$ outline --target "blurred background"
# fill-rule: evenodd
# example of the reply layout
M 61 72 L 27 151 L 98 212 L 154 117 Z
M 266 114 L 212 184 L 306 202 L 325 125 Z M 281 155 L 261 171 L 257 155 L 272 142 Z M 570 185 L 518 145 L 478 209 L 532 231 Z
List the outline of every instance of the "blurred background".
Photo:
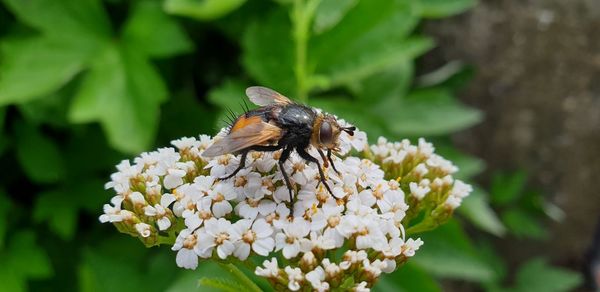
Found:
M 98 223 L 103 204 L 113 195 L 103 187 L 119 161 L 158 147 L 166 147 L 175 138 L 217 133 L 229 109 L 241 113 L 245 87 L 256 84 L 271 87 L 299 101 L 331 111 L 365 130 L 373 142 L 380 134 L 392 140 L 425 137 L 435 143 L 438 152 L 455 162 L 461 169 L 457 176 L 476 185 L 475 192 L 462 204 L 454 221 L 422 236 L 426 244 L 404 268 L 381 279 L 377 291 L 595 291 L 594 277 L 600 282 L 600 197 L 594 183 L 600 170 L 600 2 L 593 0 L 480 1 L 468 0 L 171 0 L 160 1 L 92 0 L 0 0 L 0 268 L 0 291 L 193 291 L 200 277 L 220 272 L 210 265 L 201 265 L 197 271 L 185 271 L 175 267 L 175 254 L 165 247 L 146 249 L 134 238 L 118 233 L 112 225 Z

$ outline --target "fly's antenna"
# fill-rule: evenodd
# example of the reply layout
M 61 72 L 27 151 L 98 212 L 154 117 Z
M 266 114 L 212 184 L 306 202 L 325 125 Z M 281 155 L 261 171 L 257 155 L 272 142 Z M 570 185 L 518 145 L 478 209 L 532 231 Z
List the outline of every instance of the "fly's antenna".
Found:
M 351 136 L 355 135 L 354 134 L 355 129 L 356 131 L 356 127 L 352 126 L 350 127 L 346 127 L 342 128 L 342 130 L 349 134 Z

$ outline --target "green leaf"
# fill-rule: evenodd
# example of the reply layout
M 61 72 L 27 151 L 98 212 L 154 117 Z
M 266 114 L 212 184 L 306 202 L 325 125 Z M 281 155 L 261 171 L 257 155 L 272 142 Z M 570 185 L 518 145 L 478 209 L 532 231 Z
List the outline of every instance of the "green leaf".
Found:
M 241 108 L 245 101 L 249 106 L 254 106 L 248 99 L 245 95 L 245 90 L 247 87 L 243 82 L 236 80 L 225 80 L 222 84 L 218 86 L 213 88 L 208 94 L 208 100 L 212 103 L 224 109 L 229 109 L 235 111 Z
M 142 291 L 144 286 L 144 281 L 141 276 L 140 272 L 136 268 L 136 262 L 126 261 L 125 258 L 117 258 L 109 256 L 97 251 L 89 250 L 85 250 L 83 254 L 83 260 L 79 268 L 80 288 L 81 291 Z
M 548 232 L 545 228 L 534 215 L 530 214 L 525 211 L 515 208 L 505 211 L 501 216 L 502 220 L 508 229 L 511 233 L 519 238 L 523 238 L 544 239 L 548 238 Z
M 148 61 L 138 54 L 132 53 L 126 48 L 120 48 L 110 45 L 97 59 L 93 65 L 91 71 L 83 81 L 82 87 L 73 101 L 69 114 L 70 120 L 79 123 L 97 121 L 101 123 L 110 143 L 114 148 L 124 152 L 137 153 L 147 148 L 153 140 L 157 127 L 159 110 L 159 106 L 167 97 L 166 88 L 160 76 Z
M 365 54 L 364 50 L 375 48 L 388 41 L 396 42 L 405 38 L 414 28 L 419 21 L 414 11 L 413 2 L 406 0 L 393 1 L 385 0 L 370 0 L 368 1 L 359 1 L 335 27 L 325 33 L 314 37 L 309 48 L 309 60 L 315 63 L 317 73 L 324 70 L 319 68 L 327 68 L 338 62 L 344 62 L 349 56 Z
M 245 0 L 166 0 L 165 5 L 165 10 L 169 13 L 194 18 L 200 20 L 213 20 L 221 17 L 235 10 L 247 1 Z
M 18 233 L 12 236 L 8 248 L 0 253 L 0 279 L 2 285 L 0 289 L 4 291 L 27 291 L 27 279 L 43 279 L 52 275 L 52 269 L 48 257 L 43 249 L 39 248 L 35 242 L 35 234 L 31 231 L 26 230 Z
M 530 260 L 521 267 L 517 273 L 516 280 L 516 286 L 514 291 L 542 291 L 551 292 L 572 291 L 577 287 L 582 284 L 583 280 L 580 273 L 556 267 L 553 267 L 548 264 L 545 259 L 539 258 Z
M 431 292 L 442 291 L 440 286 L 435 279 L 424 270 L 413 263 L 409 261 L 391 274 L 383 274 L 376 284 L 373 288 L 373 291 L 404 291 L 408 292 L 412 291 Z
M 317 9 L 315 15 L 314 20 L 313 29 L 316 34 L 320 34 L 330 29 L 340 22 L 346 13 L 357 4 L 359 0 L 322 0 Z
M 458 173 L 453 174 L 454 177 L 460 179 L 465 180 L 469 179 L 482 172 L 485 168 L 485 163 L 482 159 L 460 152 L 456 148 L 448 146 L 441 145 L 436 145 L 436 152 L 453 162 L 459 169 Z
M 69 240 L 73 237 L 77 224 L 78 203 L 77 198 L 62 190 L 56 190 L 54 191 L 49 191 L 38 194 L 33 213 L 34 220 L 38 223 L 47 222 L 51 230 L 65 240 Z
M 16 292 L 27 291 L 26 280 L 9 266 L 5 264 L 0 265 L 0 281 L 2 284 L 2 290 L 5 291 Z M 4 263 L 4 259 L 0 255 L 0 260 Z
M 491 185 L 490 189 L 491 197 L 493 203 L 499 206 L 505 206 L 510 204 L 516 201 L 522 193 L 525 187 L 528 177 L 526 172 L 522 171 L 518 171 L 510 173 L 499 173 L 493 176 Z
M 315 68 L 315 74 L 328 82 L 319 85 L 323 90 L 343 84 L 350 84 L 377 73 L 407 62 L 431 48 L 432 42 L 429 38 L 415 37 L 406 40 L 408 34 L 415 26 L 417 21 L 410 1 L 385 1 L 373 0 L 376 2 L 368 1 L 361 1 L 352 9 L 348 13 L 340 23 L 328 32 L 314 38 L 309 49 L 309 61 Z
M 433 71 L 418 77 L 416 84 L 419 88 L 436 87 L 443 87 L 455 91 L 462 89 L 473 77 L 475 73 L 473 66 L 466 65 L 459 61 L 452 61 Z
M 478 2 L 475 0 L 420 0 L 418 1 L 422 17 L 430 18 L 442 18 L 450 16 L 461 13 L 469 9 L 474 6 Z
M 16 142 L 17 158 L 24 171 L 31 180 L 40 183 L 53 183 L 63 179 L 66 171 L 63 159 L 58 146 L 50 139 L 43 135 L 36 129 L 28 125 L 20 123 L 16 127 Z
M 0 189 L 0 250 L 2 250 L 4 246 L 5 240 L 5 236 L 8 229 L 9 223 L 9 212 L 12 207 L 12 203 L 10 199 L 8 199 L 6 194 L 4 190 Z
M 458 209 L 459 213 L 466 217 L 472 224 L 485 231 L 498 236 L 502 236 L 506 233 L 506 229 L 502 222 L 491 208 L 488 201 L 488 196 L 486 192 L 479 187 L 475 186 L 473 191 L 463 202 L 460 208 Z
M 327 84 L 320 86 L 326 89 L 342 85 L 349 85 L 380 72 L 385 71 L 391 68 L 404 65 L 410 61 L 433 47 L 433 43 L 431 39 L 422 37 L 414 37 L 409 39 L 394 42 L 389 40 L 385 45 L 378 45 L 377 48 L 362 48 L 360 54 L 354 52 L 350 55 L 344 57 L 344 61 L 332 65 L 319 74 L 325 75 L 329 79 Z
M 0 46 L 0 52 L 4 63 L 0 68 L 0 106 L 13 103 L 22 103 L 55 91 L 71 80 L 75 75 L 84 69 L 86 64 L 94 50 L 81 43 L 73 43 L 58 39 L 42 37 L 44 38 L 32 38 L 8 40 L 3 42 Z
M 357 98 L 371 103 L 377 101 L 383 100 L 387 98 L 395 98 L 405 96 L 411 84 L 414 72 L 414 66 L 412 61 L 407 60 L 404 62 L 400 62 L 395 66 L 365 78 L 360 82 L 353 83 L 347 85 Z
M 6 108 L 2 107 L 0 107 L 0 133 L 3 133 L 4 131 L 4 127 L 6 112 Z
M 75 86 L 66 85 L 64 89 L 69 89 L 67 90 L 60 90 L 51 94 L 45 95 L 43 97 L 20 104 L 18 106 L 19 111 L 27 122 L 34 125 L 49 125 L 53 127 L 59 128 L 68 126 L 68 122 L 66 118 L 66 114 L 70 100 L 71 88 Z
M 220 291 L 234 292 L 245 291 L 247 290 L 240 284 L 227 279 L 219 278 L 206 278 L 206 277 L 199 280 L 198 283 L 201 286 L 205 287 L 209 287 L 217 289 Z
M 260 292 L 262 291 L 254 282 L 239 269 L 233 264 L 229 263 L 227 264 L 220 264 L 220 267 L 232 276 L 233 280 L 234 278 L 237 283 L 236 284 L 243 286 L 243 290 L 247 291 L 251 291 Z
M 35 234 L 31 231 L 21 231 L 12 237 L 8 248 L 9 254 L 6 264 L 18 274 L 25 278 L 38 279 L 46 278 L 52 275 L 53 271 L 48 257 L 45 251 L 36 244 Z
M 293 97 L 289 94 L 295 91 L 295 77 L 293 69 L 294 55 L 294 47 L 290 33 L 291 27 L 289 17 L 284 9 L 277 9 L 275 12 L 267 14 L 258 21 L 250 24 L 244 36 L 242 44 L 244 53 L 243 58 L 243 63 L 247 72 L 261 85 L 273 88 L 285 95 Z
M 193 45 L 184 32 L 173 18 L 164 13 L 158 2 L 141 1 L 134 4 L 133 11 L 129 17 L 123 31 L 123 36 L 124 40 L 132 49 L 152 57 L 167 57 L 186 52 L 192 49 Z
M 95 0 L 63 0 L 59 1 L 51 0 L 3 0 L 11 11 L 16 14 L 21 21 L 45 33 L 61 38 L 68 38 L 83 42 L 100 39 L 107 40 L 110 36 L 110 23 L 99 1 Z
M 219 131 L 215 127 L 215 119 L 218 117 L 216 111 L 212 108 L 200 103 L 196 98 L 195 93 L 186 91 L 178 94 L 174 94 L 166 104 L 162 108 L 159 135 L 161 140 L 157 142 L 162 145 L 166 145 L 172 140 L 181 137 L 195 136 L 199 133 L 214 133 Z
M 476 249 L 462 229 L 456 221 L 451 221 L 439 227 L 435 230 L 421 235 L 421 237 L 425 243 L 411 260 L 432 274 L 439 277 L 461 279 L 470 281 L 485 282 L 489 281 L 495 277 L 493 268 L 488 265 L 478 254 Z
M 375 106 L 377 111 L 387 120 L 391 131 L 399 135 L 412 136 L 425 136 L 449 134 L 469 127 L 478 123 L 482 120 L 482 115 L 480 111 L 463 105 L 456 101 L 449 92 L 443 89 L 435 88 L 430 89 L 414 91 L 402 100 L 390 98 Z

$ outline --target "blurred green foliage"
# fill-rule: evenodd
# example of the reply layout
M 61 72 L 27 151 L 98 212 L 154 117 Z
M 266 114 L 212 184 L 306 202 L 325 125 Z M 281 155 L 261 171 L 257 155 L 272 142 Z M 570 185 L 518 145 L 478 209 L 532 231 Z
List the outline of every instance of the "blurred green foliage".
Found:
M 455 62 L 415 79 L 415 60 L 435 46 L 433 39 L 419 32 L 419 25 L 425 19 L 450 17 L 475 5 L 474 0 L 168 0 L 164 1 L 86 0 L 2 0 L 0 7 L 0 160 L 3 167 L 0 186 L 0 291 L 46 290 L 119 291 L 189 291 L 197 288 L 199 278 L 222 273 L 215 265 L 204 265 L 193 273 L 175 267 L 174 254 L 165 248 L 146 250 L 134 239 L 117 234 L 110 225 L 100 225 L 97 220 L 103 204 L 112 196 L 102 187 L 118 161 L 138 152 L 168 145 L 172 138 L 217 132 L 226 108 L 239 108 L 245 86 L 256 84 L 271 87 L 300 101 L 328 110 L 366 130 L 373 140 L 380 134 L 392 139 L 426 136 L 435 141 L 441 153 L 460 166 L 459 179 L 470 179 L 484 169 L 483 163 L 454 149 L 448 135 L 478 123 L 482 118 L 480 111 L 463 105 L 454 96 L 474 69 Z M 544 238 L 540 209 L 557 216 L 556 208 L 541 207 L 538 193 L 524 191 L 525 178 L 520 174 L 495 177 L 489 195 L 480 187 L 460 208 L 461 218 L 423 237 L 426 243 L 411 264 L 384 278 L 376 288 L 380 291 L 440 291 L 439 279 L 453 279 L 475 283 L 491 291 L 520 291 L 534 286 L 545 291 L 565 291 L 577 285 L 581 279 L 571 272 L 554 268 L 541 259 L 526 263 L 518 272 L 513 286 L 506 286 L 506 266 L 489 243 L 490 236 L 480 232 L 475 238 L 464 231 L 473 227 L 496 236 L 511 234 L 521 237 Z M 210 286 L 224 284 L 202 280 Z M 499 218 L 494 209 L 502 211 Z

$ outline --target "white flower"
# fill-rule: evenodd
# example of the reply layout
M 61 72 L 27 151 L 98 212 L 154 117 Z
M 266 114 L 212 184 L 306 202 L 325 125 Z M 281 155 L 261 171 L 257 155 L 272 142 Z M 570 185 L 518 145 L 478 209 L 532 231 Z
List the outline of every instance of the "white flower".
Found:
M 411 195 L 418 199 L 419 200 L 423 199 L 427 193 L 429 193 L 431 189 L 429 187 L 429 181 L 428 179 L 424 179 L 418 184 L 415 182 L 411 182 L 409 183 L 409 187 L 411 191 Z
M 404 256 L 410 257 L 414 256 L 416 251 L 417 250 L 423 245 L 423 241 L 419 238 L 415 240 L 411 238 L 407 240 L 404 244 L 402 248 L 403 250 L 402 252 Z
M 312 271 L 307 273 L 305 277 L 306 279 L 316 291 L 328 291 L 329 289 L 329 283 L 325 281 L 325 272 L 323 268 L 319 266 Z
M 103 207 L 104 214 L 102 214 L 99 218 L 100 222 L 103 223 L 109 222 L 113 223 L 114 222 L 118 222 L 122 221 L 121 212 L 121 204 L 123 200 L 123 196 L 116 196 L 111 199 L 111 204 L 104 204 Z
M 291 175 L 291 179 L 297 184 L 303 186 L 307 184 L 308 182 L 313 181 L 318 174 L 318 170 L 314 168 L 309 166 L 305 160 L 297 156 L 293 155 L 290 159 L 293 171 Z
M 344 269 L 344 270 L 355 264 L 360 263 L 366 259 L 367 259 L 368 255 L 367 254 L 364 250 L 359 250 L 357 251 L 353 250 L 349 250 L 344 253 L 343 258 L 343 259 L 340 263 L 340 268 Z
M 383 159 L 384 164 L 385 163 L 389 163 L 398 164 L 402 163 L 407 156 L 408 153 L 404 150 L 402 150 L 390 149 L 387 157 Z
M 429 171 L 425 165 L 426 164 L 420 163 L 411 171 L 415 173 L 420 177 L 422 177 L 426 175 Z
M 193 234 L 191 230 L 187 229 L 183 229 L 179 234 L 172 248 L 173 251 L 178 251 L 176 259 L 177 266 L 187 269 L 195 269 L 198 264 L 198 256 L 197 251 L 195 251 L 197 243 L 197 238 L 196 234 Z
M 426 163 L 429 167 L 436 168 L 440 169 L 443 173 L 450 174 L 452 174 L 458 171 L 458 168 L 449 161 L 440 156 L 436 154 L 432 154 L 426 162 Z
M 336 204 L 335 202 L 331 202 L 323 205 L 322 208 L 317 209 L 315 213 L 311 218 L 311 230 L 321 230 L 326 227 L 335 228 L 339 224 L 344 207 Z
M 208 192 L 208 196 L 213 202 L 212 206 L 212 210 L 214 217 L 218 218 L 222 217 L 230 213 L 233 209 L 231 205 L 230 201 L 236 198 L 237 196 L 231 184 L 219 183 L 212 189 Z
M 180 150 L 186 149 L 197 148 L 200 146 L 201 142 L 197 140 L 193 137 L 182 137 L 182 138 L 175 140 L 171 141 L 171 144 L 178 148 Z
M 170 148 L 159 148 L 157 152 L 151 152 L 146 158 L 142 157 L 143 160 L 145 160 L 145 164 L 149 166 L 147 173 L 151 175 L 163 176 L 167 174 L 167 170 L 170 168 L 175 168 L 175 164 L 179 161 L 181 157 L 179 153 L 174 150 L 175 149 L 168 147 Z
M 459 197 L 453 196 L 449 196 L 444 203 L 445 206 L 450 209 L 453 210 L 457 208 L 461 205 L 462 201 L 463 200 Z
M 396 190 L 388 190 L 383 194 L 381 199 L 377 201 L 377 205 L 382 213 L 388 213 L 388 212 L 393 214 L 393 218 L 396 222 L 400 222 L 404 217 L 409 207 L 404 200 L 404 195 L 403 190 L 400 189 Z
M 146 216 L 155 217 L 157 218 L 157 224 L 159 228 L 160 231 L 168 229 L 171 225 L 171 221 L 169 219 L 167 215 L 167 209 L 166 209 L 162 206 L 158 204 L 154 205 L 156 206 L 150 206 L 150 205 L 145 207 L 144 210 Z
M 278 258 L 272 257 L 271 261 L 267 260 L 263 261 L 263 265 L 265 268 L 260 267 L 260 266 L 256 267 L 255 272 L 255 274 L 262 277 L 273 278 L 277 277 L 279 274 L 279 270 L 277 259 Z
M 371 289 L 367 288 L 367 282 L 363 281 L 362 282 L 358 284 L 354 287 L 352 289 L 353 292 L 369 292 L 370 290 Z
M 418 141 L 418 150 L 423 156 L 428 157 L 432 155 L 435 149 L 433 146 L 433 144 L 428 142 L 423 138 L 419 138 Z
M 210 146 L 213 142 L 213 139 L 208 135 L 203 134 L 199 136 L 199 142 L 198 149 L 203 151 L 204 150 Z
M 296 291 L 300 289 L 300 282 L 304 280 L 304 276 L 302 272 L 299 268 L 293 268 L 289 266 L 286 266 L 284 270 L 288 277 L 288 288 L 292 291 Z
M 228 175 L 236 169 L 239 163 L 239 159 L 231 154 L 226 154 L 228 155 L 223 155 L 216 157 L 213 159 L 209 160 L 208 164 L 204 167 L 207 169 L 210 168 L 210 176 L 218 178 Z
M 283 229 L 283 227 L 287 225 L 291 220 L 292 219 L 288 216 L 290 215 L 290 211 L 288 207 L 283 203 L 279 203 L 276 207 L 274 212 L 266 216 L 265 219 L 267 223 L 271 224 L 278 229 Z
M 245 219 L 239 221 L 234 224 L 232 232 L 234 233 L 236 237 L 241 238 L 241 240 L 235 243 L 235 248 L 234 255 L 244 261 L 249 255 L 251 249 L 255 251 L 258 255 L 266 256 L 274 249 L 274 241 L 272 237 L 273 229 L 264 219 L 259 219 L 252 223 L 252 220 Z
M 253 172 L 251 168 L 247 168 L 240 171 L 236 176 L 232 178 L 235 191 L 239 196 L 240 199 L 247 198 L 260 199 L 263 197 L 262 192 L 258 192 L 262 186 L 262 179 L 260 173 Z
M 395 258 L 401 254 L 402 254 L 402 250 L 404 245 L 404 241 L 400 238 L 395 237 L 391 239 L 388 243 L 388 245 L 382 252 L 385 257 L 384 261 L 386 262 L 386 268 L 383 269 L 383 272 L 388 273 L 395 271 L 396 267 L 396 263 Z
M 231 222 L 223 218 L 215 219 L 216 218 L 211 218 L 204 223 L 205 228 L 198 234 L 198 246 L 201 253 L 207 253 L 215 247 L 217 248 L 217 254 L 221 259 L 225 259 L 235 251 L 235 243 L 240 239 L 233 231 Z
M 368 144 L 367 134 L 364 132 L 359 130 L 355 130 L 353 136 L 345 135 L 348 137 L 353 148 L 358 151 L 362 151 L 367 148 Z
M 195 206 L 197 210 L 196 212 L 189 212 L 181 216 L 185 218 L 184 223 L 189 229 L 194 230 L 201 226 L 204 221 L 214 217 L 211 211 L 212 200 L 208 197 L 205 197 L 196 202 Z
M 136 191 L 129 194 L 125 194 L 124 197 L 124 199 L 130 202 L 134 205 L 145 206 L 147 205 L 147 203 L 144 196 L 139 192 Z
M 342 270 L 339 265 L 336 264 L 331 262 L 329 258 L 324 258 L 322 262 L 322 265 L 326 274 L 329 278 L 336 278 L 342 271 Z
M 293 221 L 289 223 L 284 226 L 282 232 L 280 232 L 275 235 L 276 245 L 276 251 L 283 249 L 283 253 L 284 257 L 288 259 L 296 256 L 300 251 L 300 244 L 303 239 L 306 240 L 304 237 L 310 232 L 310 227 L 309 223 L 302 218 L 296 216 Z
M 301 250 L 304 252 L 310 251 L 315 249 L 320 250 L 329 250 L 335 248 L 335 242 L 332 238 L 323 236 L 314 231 L 310 232 L 310 240 L 301 240 Z
M 464 198 L 468 196 L 473 190 L 472 186 L 468 184 L 466 184 L 460 180 L 456 180 L 452 189 L 450 193 L 451 196 L 455 196 L 459 198 Z
M 186 174 L 186 170 L 176 169 L 169 169 L 167 170 L 168 174 L 165 177 L 163 183 L 166 189 L 172 189 L 177 187 L 183 184 L 183 178 Z
M 138 223 L 134 226 L 139 235 L 145 238 L 150 236 L 152 233 L 151 226 L 145 223 Z
M 268 152 L 261 152 L 251 151 L 248 156 L 250 160 L 249 165 L 253 166 L 256 171 L 263 173 L 267 173 L 271 171 L 277 163 L 277 160 L 273 159 L 272 153 Z
M 249 219 L 255 219 L 259 213 L 263 216 L 266 216 L 274 212 L 276 207 L 276 203 L 272 201 L 267 199 L 259 200 L 250 198 L 246 198 L 246 199 L 242 201 L 236 205 L 235 210 L 236 214 L 244 218 Z
M 367 259 L 366 259 L 364 260 L 363 261 L 363 267 L 365 271 L 371 275 L 371 277 L 376 278 L 381 274 L 383 269 L 385 269 L 387 265 L 385 262 L 378 259 L 372 262 Z

